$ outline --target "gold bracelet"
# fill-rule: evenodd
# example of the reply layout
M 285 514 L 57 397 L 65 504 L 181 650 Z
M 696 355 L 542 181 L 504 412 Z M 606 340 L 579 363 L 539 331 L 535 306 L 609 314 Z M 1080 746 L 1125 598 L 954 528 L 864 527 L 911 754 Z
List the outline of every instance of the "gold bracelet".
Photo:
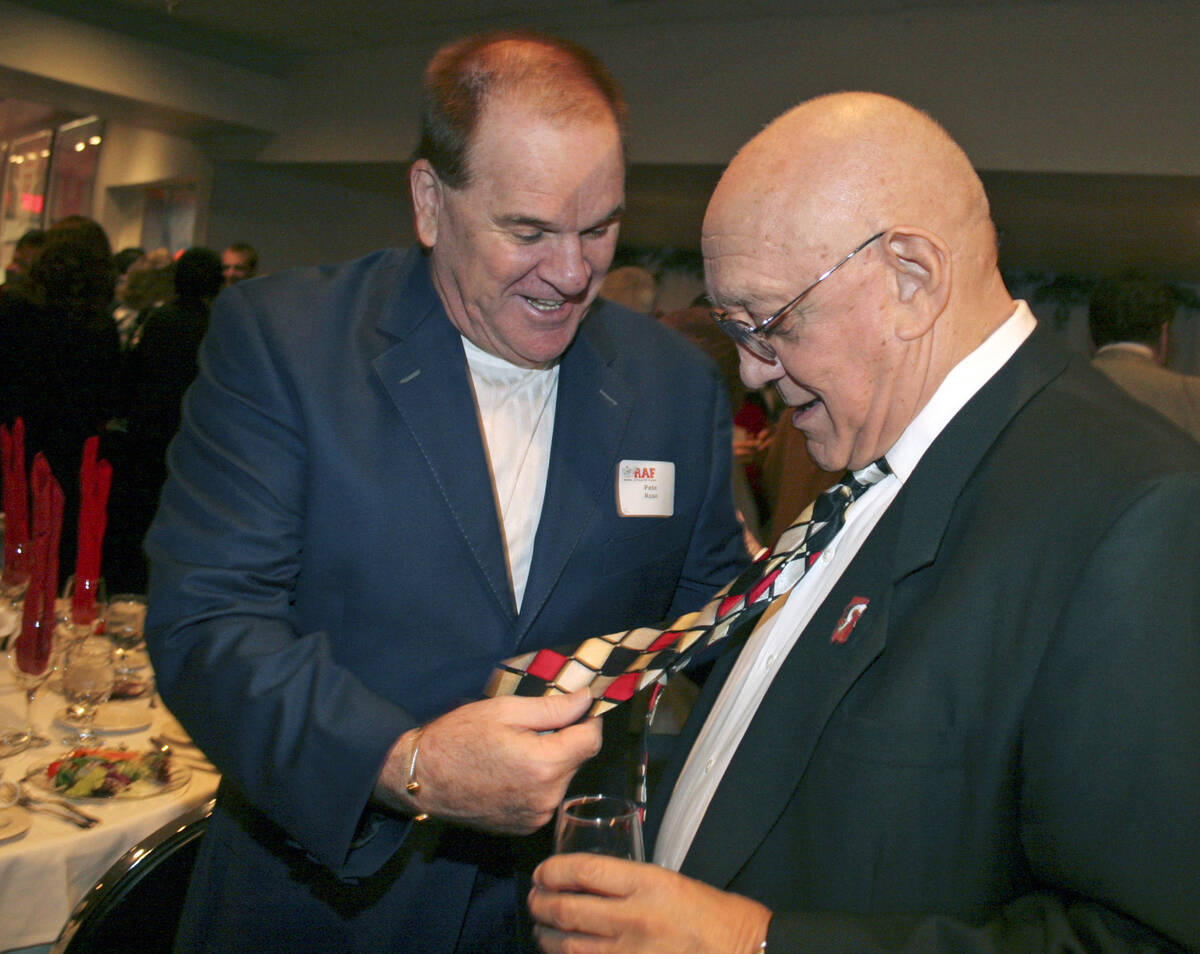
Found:
M 425 727 L 420 725 L 415 731 L 412 742 L 411 754 L 405 790 L 414 798 L 421 790 L 421 783 L 415 777 L 416 767 L 419 750 L 420 739 Z M 414 822 L 421 822 L 428 819 L 428 813 L 420 812 L 413 816 Z

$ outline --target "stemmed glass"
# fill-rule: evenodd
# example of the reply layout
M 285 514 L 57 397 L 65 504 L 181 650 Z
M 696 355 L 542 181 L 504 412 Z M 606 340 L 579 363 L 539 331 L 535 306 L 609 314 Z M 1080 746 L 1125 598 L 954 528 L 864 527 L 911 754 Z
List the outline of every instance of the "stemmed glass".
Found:
M 98 739 L 94 726 L 98 707 L 110 699 L 115 680 L 113 647 L 106 638 L 92 636 L 75 641 L 66 648 L 63 660 L 62 689 L 68 703 L 67 714 L 73 722 L 78 721 L 81 725 L 74 735 L 63 739 L 65 745 L 93 745 Z
M 67 618 L 59 624 L 59 632 L 65 640 L 73 642 L 95 634 L 99 628 L 103 614 L 106 595 L 105 583 L 102 578 L 77 580 L 76 575 L 71 575 L 64 585 L 61 599 L 65 602 L 67 609 Z M 82 600 L 81 606 L 76 606 L 77 599 Z
M 8 661 L 16 683 L 25 693 L 26 703 L 25 725 L 23 731 L 6 734 L 1 741 L 4 754 L 13 754 L 26 748 L 46 746 L 51 741 L 35 731 L 32 720 L 32 708 L 37 691 L 56 669 L 56 653 L 52 650 L 44 659 L 34 652 L 19 652 L 16 637 L 11 642 L 7 653 Z M 42 624 L 38 622 L 36 626 L 40 628 Z
M 30 582 L 31 543 L 24 542 L 14 544 L 12 559 L 5 564 L 0 575 L 0 596 L 11 604 L 18 607 Z
M 129 654 L 143 643 L 146 608 L 145 598 L 137 594 L 119 594 L 111 597 L 105 608 L 104 617 L 104 633 L 113 643 L 115 647 L 116 670 L 119 676 L 129 676 L 135 669 L 128 659 Z
M 566 799 L 559 807 L 555 833 L 555 849 L 557 853 L 589 852 L 638 861 L 644 861 L 644 852 L 640 810 L 632 800 L 608 795 L 585 795 Z

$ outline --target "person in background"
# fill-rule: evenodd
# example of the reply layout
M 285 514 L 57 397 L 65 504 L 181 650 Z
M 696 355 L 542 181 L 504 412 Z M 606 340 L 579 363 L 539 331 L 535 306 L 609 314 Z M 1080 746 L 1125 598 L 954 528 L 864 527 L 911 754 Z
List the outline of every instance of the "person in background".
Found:
M 252 277 L 256 274 L 258 263 L 258 253 L 254 247 L 244 242 L 234 242 L 225 248 L 221 256 L 223 278 L 225 286 L 230 286 Z
M 639 266 L 629 265 L 612 270 L 604 279 L 599 292 L 600 297 L 624 306 L 635 312 L 648 315 L 652 313 L 657 286 L 654 276 L 646 269 Z
M 84 440 L 98 433 L 117 407 L 120 376 L 118 336 L 109 312 L 115 285 L 115 274 L 107 238 L 97 222 L 74 216 L 48 229 L 45 244 L 31 262 L 28 279 L 12 293 L 0 297 L 0 419 L 9 424 L 21 416 L 26 426 L 26 449 L 30 462 L 37 451 L 43 452 L 64 492 L 65 504 L 60 553 L 60 576 L 65 579 L 75 567 L 80 464 Z
M 174 280 L 175 262 L 168 249 L 158 248 L 146 253 L 128 267 L 122 280 L 118 280 L 116 291 L 117 306 L 112 316 L 117 326 L 123 351 L 129 352 L 136 347 L 140 339 L 145 320 L 153 309 L 166 305 L 175 297 Z
M 139 311 L 128 304 L 127 292 L 131 269 L 135 268 L 140 263 L 145 261 L 145 252 L 142 248 L 128 247 L 113 255 L 114 267 L 117 275 L 112 306 L 112 318 L 117 327 L 119 339 L 124 350 Z
M 982 184 L 962 150 L 931 118 L 888 96 L 846 92 L 808 101 L 776 120 L 736 154 L 707 206 L 702 239 L 707 285 L 722 328 L 739 342 L 742 378 L 750 387 L 776 383 L 816 462 L 853 478 L 821 503 L 829 521 L 851 501 L 840 529 L 815 557 L 781 569 L 773 599 L 737 653 L 725 653 L 706 682 L 646 817 L 655 865 L 584 853 L 552 856 L 536 870 L 530 907 L 544 951 L 770 953 L 1200 951 L 1200 516 L 1200 448 L 1159 415 L 1114 388 L 1008 294 L 998 270 L 996 236 Z
M 5 267 L 5 282 L 0 288 L 0 295 L 7 295 L 17 290 L 23 282 L 27 281 L 31 264 L 39 251 L 45 246 L 46 234 L 42 229 L 29 229 L 19 237 L 14 247 L 12 259 Z
M 196 247 L 186 250 L 174 264 L 174 301 L 150 311 L 144 322 L 138 344 L 128 355 L 127 382 L 129 393 L 120 461 L 114 461 L 114 480 L 104 558 L 106 580 L 113 592 L 146 592 L 147 570 L 141 544 L 152 520 L 166 475 L 166 449 L 179 427 L 184 393 L 196 376 L 198 349 L 207 329 L 212 302 L 223 287 L 221 259 L 212 249 Z
M 114 254 L 114 267 L 117 273 L 117 290 L 120 291 L 122 280 L 126 278 L 130 267 L 143 258 L 146 253 L 144 249 L 139 247 L 127 247 Z
M 1169 349 L 1170 326 L 1178 306 L 1177 298 L 1166 284 L 1141 277 L 1102 280 L 1094 289 L 1089 302 L 1089 326 L 1096 349 L 1093 365 L 1133 397 L 1167 416 L 1195 439 L 1200 441 L 1200 376 L 1183 374 L 1164 367 Z
M 566 41 L 521 31 L 467 38 L 438 51 L 426 73 L 421 139 L 409 176 L 421 248 L 383 251 L 344 265 L 291 271 L 227 287 L 217 299 L 146 549 L 151 561 L 147 638 L 162 698 L 224 775 L 192 880 L 178 944 L 184 951 L 510 952 L 530 943 L 522 883 L 545 844 L 528 836 L 546 826 L 577 770 L 602 744 L 598 720 L 581 721 L 587 697 L 479 699 L 494 663 L 510 655 L 697 607 L 745 561 L 729 495 L 730 410 L 712 363 L 656 322 L 595 298 L 613 255 L 624 199 L 624 96 L 595 56 Z

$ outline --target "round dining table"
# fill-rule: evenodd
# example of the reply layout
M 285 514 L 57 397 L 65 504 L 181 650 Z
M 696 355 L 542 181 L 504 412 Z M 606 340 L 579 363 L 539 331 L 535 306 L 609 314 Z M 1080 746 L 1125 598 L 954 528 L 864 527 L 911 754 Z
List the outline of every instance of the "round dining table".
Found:
M 146 797 L 75 800 L 71 803 L 101 820 L 91 828 L 79 828 L 50 809 L 0 808 L 0 952 L 47 952 L 79 900 L 121 854 L 157 829 L 214 796 L 219 778 L 148 685 L 149 692 L 138 698 L 104 703 L 95 722 L 104 746 L 144 751 L 156 746 L 152 738 L 165 738 L 173 748 L 172 783 L 167 790 Z M 71 727 L 65 720 L 65 702 L 53 677 L 39 691 L 32 710 L 34 727 L 52 743 L 0 758 L 3 781 L 17 781 L 70 750 L 63 740 L 71 735 Z M 0 736 L 24 726 L 25 694 L 15 685 L 4 654 L 0 652 Z M 45 794 L 27 780 L 23 790 L 34 796 Z

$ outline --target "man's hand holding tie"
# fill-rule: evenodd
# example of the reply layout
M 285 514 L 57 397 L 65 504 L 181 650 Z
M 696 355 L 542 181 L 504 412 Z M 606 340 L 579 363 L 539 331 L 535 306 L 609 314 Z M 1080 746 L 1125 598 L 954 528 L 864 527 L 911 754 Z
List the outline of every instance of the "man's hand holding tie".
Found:
M 391 749 L 376 786 L 376 797 L 388 805 L 415 816 L 425 814 L 450 822 L 500 834 L 529 834 L 551 821 L 570 781 L 581 764 L 599 753 L 602 734 L 599 718 L 578 722 L 593 701 L 586 691 L 565 695 L 534 697 L 505 696 L 470 703 L 449 712 L 420 729 L 407 731 Z

